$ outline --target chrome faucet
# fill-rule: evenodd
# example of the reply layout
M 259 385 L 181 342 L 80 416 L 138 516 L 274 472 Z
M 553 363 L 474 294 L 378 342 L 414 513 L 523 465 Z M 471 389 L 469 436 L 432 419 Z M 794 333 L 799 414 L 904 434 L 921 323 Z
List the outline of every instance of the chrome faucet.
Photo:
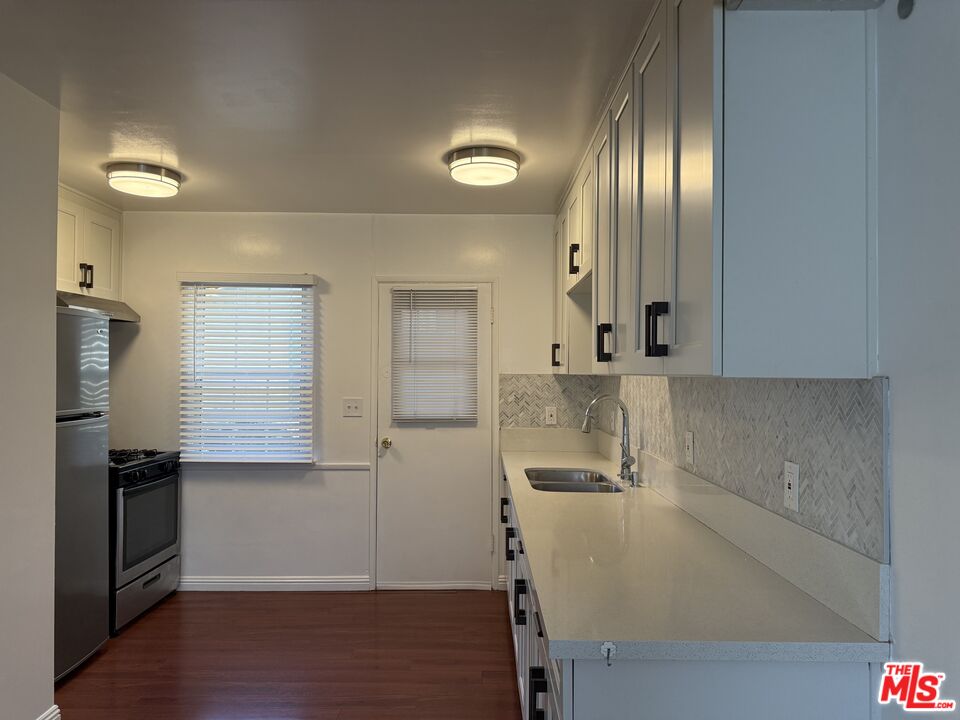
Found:
M 638 471 L 631 471 L 631 467 L 636 463 L 636 459 L 630 453 L 629 413 L 627 407 L 618 397 L 608 394 L 601 394 L 594 398 L 586 409 L 581 429 L 582 433 L 590 433 L 593 423 L 596 419 L 592 413 L 593 408 L 602 401 L 611 401 L 616 402 L 622 412 L 623 419 L 622 428 L 620 470 L 619 477 L 622 482 L 629 483 L 633 488 L 640 485 Z

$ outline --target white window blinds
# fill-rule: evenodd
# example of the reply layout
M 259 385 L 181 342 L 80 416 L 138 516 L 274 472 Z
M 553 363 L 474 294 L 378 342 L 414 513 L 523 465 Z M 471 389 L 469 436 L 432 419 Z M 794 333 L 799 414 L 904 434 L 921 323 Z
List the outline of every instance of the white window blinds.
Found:
M 392 292 L 392 418 L 396 421 L 477 421 L 478 411 L 478 293 L 476 288 L 458 289 L 434 289 L 394 288 Z
M 313 286 L 186 283 L 181 284 L 182 315 L 181 336 L 181 456 L 184 461 L 229 462 L 313 462 L 314 298 Z

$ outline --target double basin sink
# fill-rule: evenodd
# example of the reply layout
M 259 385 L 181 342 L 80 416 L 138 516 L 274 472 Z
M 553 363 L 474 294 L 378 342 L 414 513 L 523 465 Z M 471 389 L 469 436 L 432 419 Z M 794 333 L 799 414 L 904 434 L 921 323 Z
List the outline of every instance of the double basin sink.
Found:
M 541 468 L 526 468 L 525 473 L 532 487 L 536 490 L 551 492 L 612 493 L 622 492 L 622 488 L 604 475 L 595 471 L 583 469 Z

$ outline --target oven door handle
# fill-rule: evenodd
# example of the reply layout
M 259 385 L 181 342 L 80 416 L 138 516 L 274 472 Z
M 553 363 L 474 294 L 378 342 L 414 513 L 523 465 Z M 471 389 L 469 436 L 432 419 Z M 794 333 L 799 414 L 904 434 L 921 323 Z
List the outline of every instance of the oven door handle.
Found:
M 138 495 L 142 492 L 148 491 L 163 483 L 169 483 L 172 479 L 175 483 L 179 478 L 178 474 L 171 474 L 143 484 L 129 486 L 125 486 L 120 489 L 124 497 L 128 497 Z

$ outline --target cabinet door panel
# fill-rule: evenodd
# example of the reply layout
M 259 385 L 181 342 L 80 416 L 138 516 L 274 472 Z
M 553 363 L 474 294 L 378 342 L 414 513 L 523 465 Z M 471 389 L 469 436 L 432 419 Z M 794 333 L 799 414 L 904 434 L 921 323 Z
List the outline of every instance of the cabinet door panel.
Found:
M 722 148 L 722 64 L 721 59 L 723 11 L 719 3 L 696 0 L 673 0 L 669 33 L 672 44 L 672 58 L 675 117 L 673 238 L 667 260 L 666 293 L 670 302 L 670 313 L 663 331 L 670 346 L 664 369 L 667 374 L 720 374 L 720 342 L 722 247 L 721 194 Z
M 672 114 L 669 102 L 667 80 L 666 13 L 662 4 L 651 22 L 638 51 L 634 67 L 638 130 L 637 135 L 638 180 L 639 188 L 638 227 L 633 253 L 639 285 L 637 293 L 638 300 L 635 307 L 637 328 L 630 351 L 624 362 L 631 372 L 643 374 L 661 374 L 664 369 L 664 357 L 646 356 L 646 334 L 648 327 L 644 312 L 646 305 L 666 300 L 664 279 L 666 264 L 666 250 L 671 227 L 669 211 L 670 205 L 668 176 L 673 156 L 670 145 Z M 665 319 L 657 322 L 658 342 L 663 343 L 662 336 Z
M 552 366 L 552 373 L 557 374 L 565 374 L 567 370 L 567 346 L 565 313 L 566 307 L 566 268 L 564 264 L 566 249 L 566 214 L 562 213 L 555 228 L 554 249 L 554 321 L 553 344 L 560 345 L 558 349 L 551 348 L 551 362 L 554 356 L 558 359 L 559 365 Z
M 565 242 L 564 273 L 565 283 L 565 291 L 573 287 L 581 277 L 582 270 L 579 266 L 582 257 L 581 218 L 580 196 L 575 186 L 565 204 L 564 224 Z M 575 272 L 570 272 L 573 267 L 577 268 Z
M 628 358 L 636 341 L 636 323 L 638 315 L 636 308 L 634 261 L 632 257 L 635 208 L 635 124 L 632 69 L 627 74 L 614 100 L 611 132 L 613 170 L 612 174 L 613 184 L 611 195 L 614 205 L 613 222 L 613 270 L 611 274 L 611 283 L 613 287 L 611 314 L 614 318 L 613 359 L 614 372 L 629 372 Z
M 81 293 L 79 265 L 83 261 L 81 257 L 83 224 L 82 219 L 83 207 L 60 196 L 58 203 L 57 234 L 57 272 L 56 283 L 57 289 L 70 292 Z
M 593 252 L 595 241 L 595 197 L 594 174 L 592 164 L 589 160 L 578 183 L 579 187 L 578 191 L 580 200 L 580 276 L 583 277 L 586 273 L 591 272 L 593 265 Z
M 94 280 L 91 295 L 111 299 L 119 299 L 120 293 L 119 285 L 120 279 L 120 222 L 116 218 L 88 209 L 84 209 L 83 252 L 84 262 L 94 267 Z
M 603 338 L 598 338 L 598 325 L 612 323 L 611 304 L 611 295 L 613 286 L 611 280 L 614 258 L 612 243 L 611 155 L 609 121 L 609 115 L 605 120 L 592 151 L 596 187 L 595 202 L 595 228 L 593 284 L 593 368 L 594 374 L 608 374 L 612 371 L 611 362 L 600 362 L 596 352 L 599 342 Z

